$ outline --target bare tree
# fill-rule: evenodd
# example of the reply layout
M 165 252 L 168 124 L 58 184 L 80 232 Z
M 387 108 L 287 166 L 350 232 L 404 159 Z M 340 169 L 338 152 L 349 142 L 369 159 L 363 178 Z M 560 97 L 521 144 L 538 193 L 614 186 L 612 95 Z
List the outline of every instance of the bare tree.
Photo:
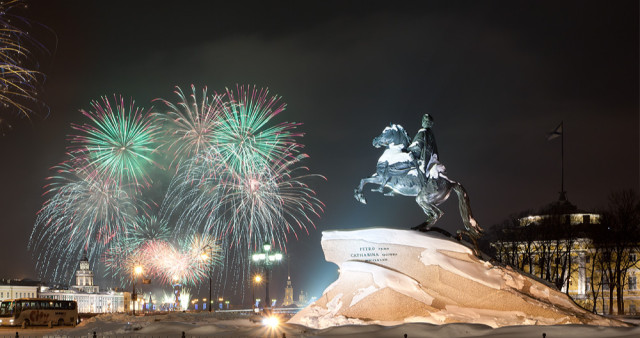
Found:
M 616 298 L 617 314 L 624 314 L 624 290 L 627 280 L 629 269 L 637 264 L 640 251 L 640 200 L 636 192 L 632 190 L 624 190 L 619 192 L 615 192 L 610 195 L 608 207 L 602 214 L 602 226 L 600 230 L 593 233 L 594 244 L 602 249 L 603 255 L 603 273 L 608 280 L 609 288 L 609 313 L 613 314 L 614 293 Z

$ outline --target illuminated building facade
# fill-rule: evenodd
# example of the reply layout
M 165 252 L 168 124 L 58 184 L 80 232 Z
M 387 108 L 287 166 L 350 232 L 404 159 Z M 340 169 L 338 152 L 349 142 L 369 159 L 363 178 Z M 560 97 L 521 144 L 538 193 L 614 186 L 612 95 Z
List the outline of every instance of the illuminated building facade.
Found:
M 93 272 L 89 267 L 89 260 L 85 257 L 80 261 L 79 268 L 76 272 L 76 284 L 69 289 L 52 289 L 48 287 L 41 287 L 39 297 L 61 300 L 75 300 L 78 305 L 78 313 L 101 313 L 124 312 L 126 301 L 130 299 L 129 293 L 112 291 L 102 292 L 99 291 L 99 286 L 94 285 Z
M 588 310 L 603 314 L 617 313 L 617 291 L 612 293 L 609 280 L 615 275 L 615 265 L 623 262 L 624 271 L 620 274 L 624 314 L 640 314 L 640 292 L 638 281 L 640 274 L 640 265 L 638 261 L 638 245 L 622 250 L 613 251 L 612 244 L 602 243 L 594 243 L 594 234 L 605 232 L 601 214 L 581 211 L 565 200 L 553 203 L 538 214 L 521 217 L 512 226 L 501 229 L 497 240 L 490 244 L 496 251 L 496 258 L 503 263 L 530 274 L 555 286 L 573 298 L 575 302 Z

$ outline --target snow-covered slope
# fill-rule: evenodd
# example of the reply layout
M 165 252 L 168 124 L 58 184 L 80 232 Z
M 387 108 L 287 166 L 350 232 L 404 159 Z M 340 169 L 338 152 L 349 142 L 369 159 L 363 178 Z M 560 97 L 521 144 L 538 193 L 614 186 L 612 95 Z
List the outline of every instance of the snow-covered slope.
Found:
M 316 328 L 323 328 L 337 325 L 375 323 L 385 325 L 396 325 L 403 322 L 420 322 L 438 324 L 461 322 L 483 324 L 495 327 L 514 325 L 588 324 L 594 325 L 617 326 L 624 325 L 619 322 L 595 315 L 580 308 L 567 296 L 551 286 L 506 267 L 494 265 L 475 256 L 470 249 L 454 240 L 433 232 L 424 233 L 408 230 L 382 229 L 366 229 L 362 230 L 323 232 L 322 244 L 326 260 L 337 264 L 340 268 L 340 275 L 337 281 L 328 287 L 320 299 L 293 317 L 290 322 Z

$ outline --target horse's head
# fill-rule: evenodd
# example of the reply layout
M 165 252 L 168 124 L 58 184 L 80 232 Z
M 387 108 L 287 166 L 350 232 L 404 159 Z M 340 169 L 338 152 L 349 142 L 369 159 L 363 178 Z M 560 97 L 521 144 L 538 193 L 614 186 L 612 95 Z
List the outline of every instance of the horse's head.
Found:
M 373 139 L 372 145 L 377 148 L 383 147 L 387 147 L 392 144 L 397 145 L 402 145 L 403 149 L 407 147 L 409 143 L 409 139 L 408 135 L 406 131 L 401 125 L 396 124 L 392 124 L 384 129 L 380 135 Z

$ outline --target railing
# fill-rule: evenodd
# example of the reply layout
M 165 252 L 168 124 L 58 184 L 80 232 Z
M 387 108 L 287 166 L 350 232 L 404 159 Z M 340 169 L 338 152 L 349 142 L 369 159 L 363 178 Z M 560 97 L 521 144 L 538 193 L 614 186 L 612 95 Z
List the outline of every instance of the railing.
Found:
M 270 311 L 274 313 L 281 313 L 294 314 L 300 311 L 303 308 L 279 308 L 273 307 Z M 252 309 L 229 309 L 225 310 L 215 310 L 215 312 L 220 313 L 254 313 L 256 312 Z M 259 311 L 262 312 L 262 309 Z

